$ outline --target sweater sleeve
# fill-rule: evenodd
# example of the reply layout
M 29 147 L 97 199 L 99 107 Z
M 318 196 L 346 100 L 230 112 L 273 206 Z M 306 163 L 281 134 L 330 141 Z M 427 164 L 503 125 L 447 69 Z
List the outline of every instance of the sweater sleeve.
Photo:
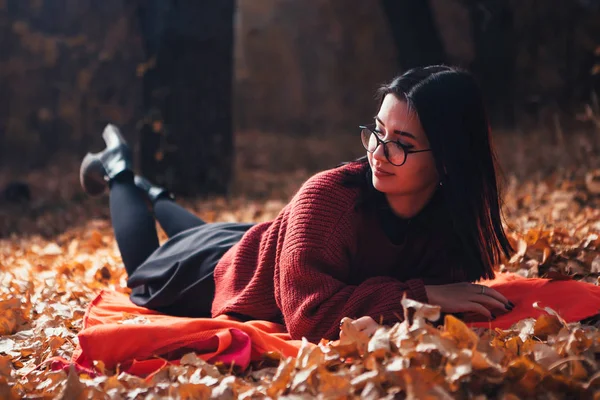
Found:
M 404 312 L 400 303 L 405 292 L 409 298 L 425 303 L 428 301 L 423 280 L 414 279 L 403 282 L 385 276 L 369 278 L 358 285 L 349 285 L 331 275 L 332 271 L 339 270 L 342 265 L 336 265 L 321 252 L 312 250 L 294 252 L 286 255 L 285 260 L 282 264 L 279 280 L 280 304 L 286 326 L 292 338 L 299 339 L 305 337 L 312 342 L 317 342 L 322 338 L 333 339 L 338 338 L 340 321 L 345 317 L 357 318 L 367 316 L 384 323 L 393 323 L 399 321 Z
M 310 342 L 318 342 L 321 338 L 336 339 L 339 334 L 339 325 L 342 318 L 347 317 L 357 318 L 363 316 L 370 316 L 376 321 L 390 324 L 398 321 L 404 315 L 401 303 L 404 292 L 410 298 L 426 303 L 428 301 L 423 281 L 419 278 L 402 282 L 389 277 L 374 277 L 366 280 L 358 285 L 349 285 L 331 275 L 332 271 L 339 270 L 344 264 L 337 264 L 322 252 L 305 250 L 287 254 L 282 262 L 279 280 L 280 306 L 288 332 L 295 340 L 305 336 Z
M 356 237 L 356 227 L 353 223 L 352 208 L 338 196 L 333 196 L 331 191 L 313 196 L 301 196 L 297 199 L 288 221 L 286 238 L 283 244 L 275 277 L 275 296 L 289 333 L 294 338 L 306 337 L 309 341 L 318 342 L 321 338 L 334 339 L 338 337 L 340 320 L 345 317 L 356 318 L 366 316 L 385 323 L 396 323 L 403 314 L 401 300 L 405 292 L 409 298 L 424 302 L 428 301 L 423 280 L 415 279 L 402 282 L 387 276 L 369 278 L 357 285 L 346 284 L 351 280 L 350 272 L 352 244 Z

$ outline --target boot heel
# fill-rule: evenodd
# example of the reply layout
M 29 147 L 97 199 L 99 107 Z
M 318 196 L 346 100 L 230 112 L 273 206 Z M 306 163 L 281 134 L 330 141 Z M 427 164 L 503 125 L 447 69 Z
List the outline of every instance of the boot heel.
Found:
M 173 200 L 175 199 L 174 195 L 165 188 L 158 186 L 154 185 L 144 177 L 136 175 L 134 179 L 134 183 L 142 192 L 146 194 L 151 203 L 153 204 L 160 198 L 165 197 Z
M 132 161 L 132 156 L 131 151 L 117 127 L 109 123 L 101 134 L 107 147 L 99 153 L 88 153 L 83 160 L 80 169 L 80 182 L 85 192 L 93 196 L 99 196 L 106 190 L 110 181 L 124 174 L 129 174 L 133 180 Z

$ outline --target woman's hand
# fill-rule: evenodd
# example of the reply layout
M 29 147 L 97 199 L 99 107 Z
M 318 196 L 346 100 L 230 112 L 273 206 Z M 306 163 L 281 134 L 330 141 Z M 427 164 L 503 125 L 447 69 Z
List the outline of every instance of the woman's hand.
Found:
M 502 312 L 506 312 L 512 310 L 514 305 L 501 294 L 493 289 L 482 285 L 465 282 L 442 285 L 426 285 L 425 287 L 430 304 L 439 305 L 442 312 L 449 313 L 460 313 L 481 315 L 489 319 L 495 319 L 495 314 L 490 310 L 497 310 Z M 349 320 L 354 327 L 359 331 L 371 337 L 380 326 L 374 319 L 368 316 L 364 316 L 355 320 L 346 317 L 342 319 L 342 323 Z
M 464 282 L 441 285 L 426 285 L 425 287 L 430 304 L 439 305 L 442 312 L 449 313 L 472 313 L 479 314 L 489 319 L 495 319 L 496 317 L 492 311 L 503 312 L 511 311 L 514 305 L 500 293 L 493 289 L 482 285 Z

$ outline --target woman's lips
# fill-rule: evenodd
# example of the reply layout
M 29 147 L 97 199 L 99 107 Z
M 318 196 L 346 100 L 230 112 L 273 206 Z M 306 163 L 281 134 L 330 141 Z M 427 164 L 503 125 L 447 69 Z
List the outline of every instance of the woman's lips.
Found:
M 374 167 L 373 172 L 376 177 L 388 177 L 393 175 L 393 174 L 386 172 L 376 168 L 375 169 Z

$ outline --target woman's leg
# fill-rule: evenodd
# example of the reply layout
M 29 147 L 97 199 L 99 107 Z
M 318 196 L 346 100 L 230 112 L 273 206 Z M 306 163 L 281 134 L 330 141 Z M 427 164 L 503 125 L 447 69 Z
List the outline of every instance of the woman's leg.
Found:
M 205 224 L 205 222 L 197 216 L 176 203 L 167 196 L 163 196 L 158 198 L 154 203 L 154 214 L 159 223 L 168 236 L 171 237 L 185 230 Z
M 133 174 L 126 171 L 110 182 L 110 193 L 109 200 L 112 225 L 120 252 L 127 272 L 129 276 L 147 259 L 149 255 L 159 247 L 159 243 L 154 218 L 149 210 L 145 200 L 133 181 Z

